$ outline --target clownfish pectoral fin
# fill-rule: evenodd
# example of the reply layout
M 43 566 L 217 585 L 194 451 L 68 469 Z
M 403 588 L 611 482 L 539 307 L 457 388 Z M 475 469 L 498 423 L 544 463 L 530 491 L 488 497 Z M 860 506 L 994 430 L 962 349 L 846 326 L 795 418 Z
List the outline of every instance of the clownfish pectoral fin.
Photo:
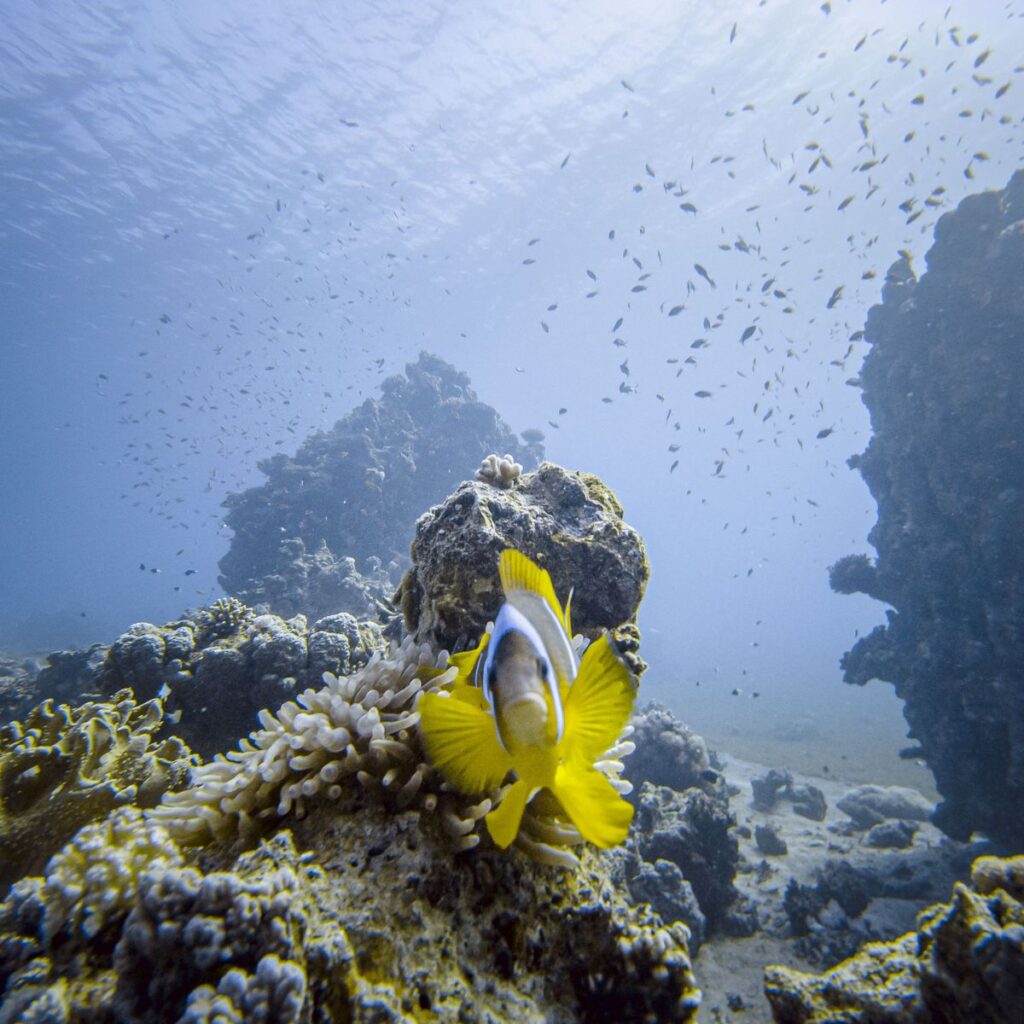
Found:
M 498 806 L 487 814 L 485 820 L 492 839 L 499 848 L 505 849 L 513 842 L 519 831 L 522 819 L 531 791 L 531 786 L 524 779 L 518 779 L 507 791 Z
M 597 769 L 579 762 L 571 762 L 558 766 L 553 792 L 579 832 L 585 840 L 602 849 L 606 849 L 620 844 L 626 838 L 633 815 L 633 807 L 617 793 L 606 776 Z
M 490 639 L 490 633 L 485 633 L 477 646 L 473 649 L 449 655 L 448 664 L 457 668 L 459 680 L 471 680 L 475 669 L 485 652 Z
M 628 721 L 633 708 L 635 687 L 632 675 L 626 665 L 615 653 L 608 635 L 604 634 L 590 645 L 584 653 L 578 673 L 569 690 L 565 706 L 565 731 L 562 744 L 565 760 L 578 760 L 589 766 L 617 742 Z
M 520 551 L 511 548 L 502 551 L 499 562 L 499 574 L 506 599 L 515 604 L 516 592 L 536 595 L 546 603 L 558 621 L 564 628 L 566 624 L 565 616 L 559 603 L 549 574 Z
M 418 706 L 420 717 L 419 728 L 427 756 L 449 783 L 465 794 L 474 794 L 486 792 L 500 785 L 512 767 L 511 758 L 498 741 L 494 717 L 477 702 L 430 691 L 421 697 Z

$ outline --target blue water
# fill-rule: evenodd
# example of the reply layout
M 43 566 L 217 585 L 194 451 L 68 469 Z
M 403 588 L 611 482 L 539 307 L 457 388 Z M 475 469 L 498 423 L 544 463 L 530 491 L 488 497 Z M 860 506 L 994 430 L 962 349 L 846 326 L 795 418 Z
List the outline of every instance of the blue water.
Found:
M 837 658 L 884 614 L 875 602 L 830 594 L 825 567 L 841 555 L 863 550 L 876 511 L 865 486 L 844 460 L 865 446 L 870 428 L 856 388 L 864 318 L 900 248 L 921 264 L 937 218 L 970 192 L 1002 186 L 1021 162 L 1024 29 L 1019 3 L 849 3 L 484 3 L 7 4 L 0 12 L 0 297 L 3 355 L 0 617 L 3 645 L 23 649 L 110 639 L 133 620 L 163 621 L 217 596 L 216 563 L 230 539 L 221 522 L 223 496 L 260 480 L 255 461 L 330 425 L 424 347 L 459 365 L 515 429 L 542 428 L 550 459 L 604 476 L 647 541 L 654 571 L 642 618 L 652 693 L 669 700 L 700 728 L 757 730 L 765 720 L 871 714 L 888 698 L 843 689 Z

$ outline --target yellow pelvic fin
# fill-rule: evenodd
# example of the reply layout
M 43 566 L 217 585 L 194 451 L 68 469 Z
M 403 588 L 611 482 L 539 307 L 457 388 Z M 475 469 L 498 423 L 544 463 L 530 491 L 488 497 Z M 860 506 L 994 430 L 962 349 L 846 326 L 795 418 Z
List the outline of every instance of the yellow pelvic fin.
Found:
M 485 820 L 492 839 L 499 848 L 505 849 L 512 843 L 518 834 L 527 801 L 532 787 L 524 779 L 519 779 L 510 787 L 497 807 L 488 813 Z
M 633 807 L 618 794 L 605 775 L 592 767 L 575 762 L 561 765 L 557 770 L 553 792 L 583 838 L 599 848 L 606 849 L 624 842 L 633 816 Z
M 589 766 L 603 753 L 616 743 L 627 723 L 633 707 L 635 691 L 632 675 L 622 660 L 616 655 L 608 635 L 604 634 L 586 649 L 578 673 L 570 688 L 565 704 L 565 732 L 560 746 L 565 760 L 578 759 Z
M 420 731 L 428 757 L 450 783 L 463 793 L 474 794 L 485 792 L 501 784 L 513 765 L 511 759 L 498 740 L 494 718 L 465 686 L 456 688 L 455 695 L 450 697 L 437 693 L 425 693 L 419 701 Z
M 559 603 L 549 574 L 521 552 L 512 548 L 502 551 L 499 562 L 499 572 L 503 590 L 507 598 L 511 598 L 513 592 L 517 590 L 535 593 L 545 600 L 560 622 L 564 625 L 569 636 L 568 621 Z

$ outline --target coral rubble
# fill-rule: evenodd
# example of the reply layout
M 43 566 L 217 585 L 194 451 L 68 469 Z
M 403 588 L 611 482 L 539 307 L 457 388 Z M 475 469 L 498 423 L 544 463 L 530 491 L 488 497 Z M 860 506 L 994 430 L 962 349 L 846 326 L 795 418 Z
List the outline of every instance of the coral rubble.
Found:
M 485 456 L 494 451 L 508 452 L 511 461 L 534 466 L 542 452 L 538 444 L 522 445 L 493 408 L 478 400 L 466 375 L 435 356 L 422 352 L 417 361 L 381 384 L 381 398 L 367 400 L 328 430 L 310 436 L 292 458 L 280 453 L 258 464 L 268 481 L 227 498 L 226 524 L 235 532 L 229 550 L 220 563 L 223 590 L 253 605 L 268 603 L 273 611 L 288 617 L 302 613 L 314 618 L 344 610 L 361 617 L 390 591 L 407 562 L 407 541 L 422 510 L 445 496 L 460 480 L 470 477 Z M 389 571 L 395 574 L 386 586 L 382 579 Z
M 601 628 L 614 629 L 634 620 L 650 572 L 640 535 L 623 521 L 623 509 L 609 488 L 595 476 L 544 462 L 537 471 L 523 474 L 508 489 L 476 480 L 465 483 L 418 521 L 411 551 L 412 565 L 404 577 L 396 601 L 401 607 L 407 628 L 419 638 L 454 651 L 475 643 L 501 606 L 502 594 L 497 569 L 500 552 L 509 546 L 523 551 L 549 572 L 558 595 L 566 595 L 573 586 L 572 617 L 574 630 L 592 636 Z
M 880 304 L 870 310 L 864 336 L 872 346 L 862 368 L 863 399 L 871 415 L 873 435 L 865 452 L 849 461 L 861 472 L 878 504 L 878 520 L 868 537 L 878 552 L 877 565 L 862 555 L 844 558 L 830 570 L 834 590 L 862 592 L 892 605 L 887 623 L 856 643 L 843 660 L 846 681 L 860 685 L 875 677 L 892 682 L 905 705 L 905 716 L 943 798 L 934 819 L 950 836 L 964 840 L 978 830 L 1018 850 L 1024 842 L 1024 692 L 1020 669 L 1024 659 L 1024 403 L 1024 172 L 1016 173 L 1005 190 L 970 196 L 938 221 L 925 273 L 917 280 L 904 259 L 890 269 Z
M 993 1024 L 1016 1024 L 1024 1003 L 1024 856 L 1007 859 L 983 856 L 973 863 L 970 886 L 956 882 L 950 903 L 934 905 L 918 915 L 917 929 L 890 943 L 870 943 L 860 952 L 818 977 L 771 965 L 765 971 L 765 989 L 776 1024 L 840 1024 L 870 1021 L 874 1024 L 912 1024 L 919 1021 L 970 1022 L 984 1021 Z

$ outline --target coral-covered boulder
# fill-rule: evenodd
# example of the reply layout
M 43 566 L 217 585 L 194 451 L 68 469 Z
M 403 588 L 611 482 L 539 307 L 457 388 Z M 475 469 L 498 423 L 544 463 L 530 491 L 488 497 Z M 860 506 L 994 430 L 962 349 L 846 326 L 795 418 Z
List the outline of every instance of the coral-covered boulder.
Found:
M 524 552 L 550 573 L 557 594 L 563 602 L 572 588 L 572 623 L 575 631 L 590 635 L 602 628 L 612 629 L 634 620 L 650 573 L 641 536 L 623 520 L 623 509 L 609 487 L 592 474 L 571 471 L 546 462 L 536 472 L 525 473 L 508 486 L 482 480 L 465 482 L 448 498 L 419 519 L 411 551 L 412 564 L 396 596 L 410 633 L 453 651 L 476 642 L 488 622 L 494 619 L 503 601 L 497 566 L 501 550 L 512 546 Z

